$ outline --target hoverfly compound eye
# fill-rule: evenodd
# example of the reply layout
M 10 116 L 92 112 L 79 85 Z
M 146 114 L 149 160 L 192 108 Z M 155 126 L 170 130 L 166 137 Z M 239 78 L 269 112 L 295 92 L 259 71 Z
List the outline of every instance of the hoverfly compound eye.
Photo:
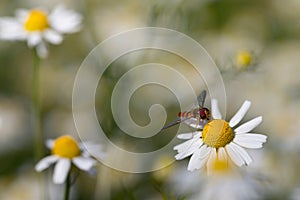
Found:
M 179 112 L 178 115 L 178 117 L 181 117 L 182 116 L 182 112 Z
M 208 109 L 207 108 L 203 108 L 201 109 L 200 110 L 200 118 L 203 119 L 209 119 L 210 115 L 210 113 Z

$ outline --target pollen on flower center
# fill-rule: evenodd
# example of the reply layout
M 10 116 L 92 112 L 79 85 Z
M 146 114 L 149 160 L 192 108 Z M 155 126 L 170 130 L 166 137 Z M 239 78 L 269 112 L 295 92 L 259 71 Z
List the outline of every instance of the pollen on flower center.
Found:
M 227 122 L 223 120 L 217 119 L 209 122 L 205 125 L 202 134 L 202 139 L 205 144 L 212 147 L 216 148 L 223 147 L 228 144 L 232 141 L 234 137 L 234 133 L 230 126 L 229 126 L 228 122 Z
M 70 158 L 76 157 L 76 156 L 80 155 L 80 150 L 77 143 L 72 137 L 68 136 L 61 136 L 55 140 L 52 150 L 52 154 L 57 155 L 61 157 Z
M 42 31 L 48 28 L 49 26 L 47 15 L 42 11 L 35 9 L 33 10 L 31 10 L 29 14 L 27 19 L 24 24 L 26 30 L 29 31 Z

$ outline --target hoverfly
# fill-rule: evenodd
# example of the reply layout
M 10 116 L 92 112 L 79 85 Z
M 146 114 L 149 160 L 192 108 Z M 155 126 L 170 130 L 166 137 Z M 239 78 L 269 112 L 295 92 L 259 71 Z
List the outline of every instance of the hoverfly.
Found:
M 194 128 L 198 129 L 202 129 L 205 124 L 210 118 L 210 111 L 208 108 L 204 107 L 204 104 L 206 96 L 206 90 L 203 90 L 197 98 L 197 103 L 199 107 L 189 111 L 181 112 L 178 113 L 178 118 L 175 120 L 171 122 L 162 128 L 162 130 L 166 129 L 182 122 L 183 122 Z

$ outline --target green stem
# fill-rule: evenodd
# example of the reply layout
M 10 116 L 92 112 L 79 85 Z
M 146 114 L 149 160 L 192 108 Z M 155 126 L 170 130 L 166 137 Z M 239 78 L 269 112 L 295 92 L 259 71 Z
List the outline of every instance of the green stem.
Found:
M 160 182 L 158 181 L 153 178 L 151 178 L 151 182 L 155 190 L 160 194 L 162 199 L 164 200 L 168 200 L 168 196 L 165 192 L 163 188 L 165 186 Z
M 32 85 L 32 104 L 33 102 L 32 108 L 33 116 L 32 114 L 33 130 L 34 143 L 35 151 L 34 149 L 35 155 L 35 159 L 38 160 L 43 156 L 43 138 L 41 130 L 41 120 L 40 99 L 40 90 L 39 86 L 40 82 L 40 59 L 38 55 L 37 54 L 36 50 L 34 50 L 33 72 Z
M 69 172 L 67 176 L 66 183 L 65 182 L 65 187 L 64 200 L 69 200 L 70 191 L 71 183 L 71 177 L 70 179 L 71 175 L 70 176 L 71 172 Z

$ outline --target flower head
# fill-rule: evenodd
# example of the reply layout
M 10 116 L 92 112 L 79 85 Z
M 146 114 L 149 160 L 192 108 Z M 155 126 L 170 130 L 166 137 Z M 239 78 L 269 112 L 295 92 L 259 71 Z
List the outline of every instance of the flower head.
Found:
M 253 54 L 249 51 L 244 50 L 239 52 L 236 55 L 235 59 L 236 67 L 239 69 L 247 68 L 249 66 L 253 63 Z
M 58 6 L 50 13 L 40 8 L 37 8 L 29 10 L 17 10 L 15 18 L 7 17 L 0 18 L 0 39 L 5 40 L 10 40 L 14 41 L 16 40 L 27 41 L 28 46 L 31 48 L 36 48 L 38 54 L 41 58 L 45 58 L 47 55 L 47 50 L 46 43 L 48 42 L 52 44 L 60 44 L 63 40 L 63 34 L 76 32 L 80 30 L 81 23 L 82 19 L 81 15 L 73 11 L 67 9 L 62 6 Z
M 243 119 L 250 107 L 251 102 L 246 100 L 242 106 L 229 122 L 223 120 L 217 104 L 217 100 L 213 99 L 212 102 L 212 115 L 213 119 L 205 125 L 202 132 L 190 133 L 177 135 L 179 139 L 187 139 L 187 141 L 174 147 L 174 149 L 178 151 L 178 153 L 175 157 L 178 161 L 192 155 L 188 166 L 188 170 L 193 171 L 193 170 L 202 168 L 206 164 L 208 170 L 222 170 L 226 168 L 229 160 L 232 160 L 237 166 L 248 165 L 253 161 L 250 155 L 246 152 L 245 148 L 256 149 L 261 148 L 262 144 L 266 142 L 267 136 L 260 134 L 248 133 L 253 129 L 259 125 L 262 121 L 262 117 L 260 116 L 253 119 L 243 124 L 236 128 L 233 128 Z
M 76 142 L 71 136 L 66 135 L 60 137 L 55 140 L 48 140 L 47 145 L 51 150 L 52 155 L 46 157 L 39 161 L 35 167 L 35 170 L 39 172 L 49 167 L 51 164 L 56 163 L 54 170 L 53 183 L 60 184 L 64 183 L 71 167 L 71 162 L 77 167 L 82 170 L 87 171 L 91 170 L 97 160 L 92 159 L 86 151 L 82 147 L 83 145 Z

